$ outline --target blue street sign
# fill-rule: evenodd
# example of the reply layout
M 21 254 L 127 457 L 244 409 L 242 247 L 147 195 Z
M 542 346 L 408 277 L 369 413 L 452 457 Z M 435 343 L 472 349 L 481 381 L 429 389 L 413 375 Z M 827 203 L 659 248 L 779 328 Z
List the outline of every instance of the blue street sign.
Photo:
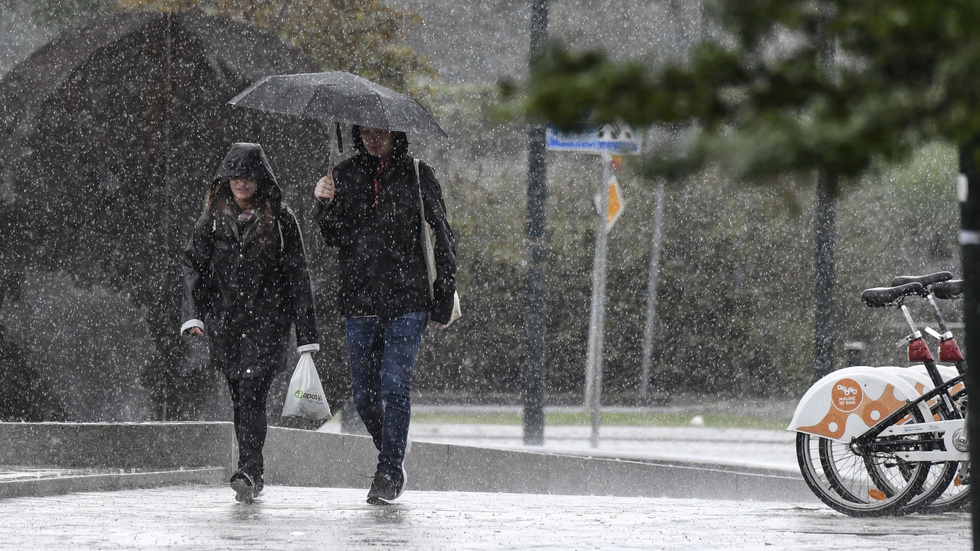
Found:
M 563 133 L 551 127 L 546 128 L 546 146 L 548 150 L 563 151 L 573 151 L 593 153 L 601 153 L 606 152 L 621 155 L 634 155 L 639 154 L 642 140 L 628 125 L 604 125 L 599 128 L 577 133 Z

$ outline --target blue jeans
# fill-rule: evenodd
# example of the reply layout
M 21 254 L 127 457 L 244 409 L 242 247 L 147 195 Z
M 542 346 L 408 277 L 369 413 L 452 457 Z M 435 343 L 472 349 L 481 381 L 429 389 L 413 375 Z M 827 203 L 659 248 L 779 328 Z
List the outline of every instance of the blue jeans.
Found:
M 389 318 L 374 316 L 346 318 L 346 336 L 349 354 L 354 405 L 379 451 L 379 471 L 393 473 L 400 470 L 404 459 L 411 413 L 410 394 L 412 370 L 428 318 L 427 312 L 413 312 Z

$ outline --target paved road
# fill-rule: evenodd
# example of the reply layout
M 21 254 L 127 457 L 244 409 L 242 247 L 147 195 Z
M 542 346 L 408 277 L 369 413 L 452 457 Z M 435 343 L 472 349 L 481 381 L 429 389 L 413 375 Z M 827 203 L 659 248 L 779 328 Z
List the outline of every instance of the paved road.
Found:
M 407 492 L 396 506 L 374 507 L 364 504 L 365 490 L 271 486 L 263 500 L 251 506 L 235 503 L 228 487 L 200 485 L 0 500 L 0 550 L 121 549 L 158 550 L 223 550 L 390 549 L 427 551 L 447 549 L 540 550 L 766 550 L 823 551 L 838 549 L 877 551 L 970 550 L 970 519 L 966 513 L 874 519 L 853 519 L 821 506 L 753 502 L 444 492 Z

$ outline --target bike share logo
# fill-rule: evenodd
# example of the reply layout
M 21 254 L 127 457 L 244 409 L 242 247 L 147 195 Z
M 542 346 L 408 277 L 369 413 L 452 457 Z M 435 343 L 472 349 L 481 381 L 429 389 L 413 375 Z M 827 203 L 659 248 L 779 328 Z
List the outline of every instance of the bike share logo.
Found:
M 863 400 L 863 393 L 859 384 L 851 379 L 846 378 L 838 381 L 832 391 L 832 404 L 839 410 L 846 412 L 850 412 L 856 409 L 860 405 Z
M 323 397 L 321 395 L 305 392 L 299 389 L 294 392 L 294 396 L 299 400 L 305 400 L 318 403 L 323 401 Z

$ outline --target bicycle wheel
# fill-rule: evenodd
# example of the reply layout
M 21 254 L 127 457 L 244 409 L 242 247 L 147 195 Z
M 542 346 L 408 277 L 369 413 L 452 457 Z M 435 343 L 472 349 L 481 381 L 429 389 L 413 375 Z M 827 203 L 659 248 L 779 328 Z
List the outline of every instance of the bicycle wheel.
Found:
M 848 444 L 825 437 L 799 432 L 797 436 L 797 453 L 799 465 L 805 481 L 818 498 L 833 509 L 851 516 L 860 517 L 905 514 L 903 507 L 919 493 L 930 469 L 930 462 L 909 463 L 897 457 L 894 451 L 923 448 L 921 435 L 890 437 L 879 442 L 884 445 L 877 451 L 866 451 L 858 455 Z M 916 422 L 922 422 L 922 414 L 914 407 L 911 411 Z
M 929 504 L 922 508 L 920 512 L 932 514 L 933 513 L 941 513 L 953 511 L 962 511 L 969 510 L 970 502 L 970 484 L 962 480 L 959 474 L 960 467 L 964 466 L 969 467 L 969 462 L 955 463 L 957 465 L 956 472 L 951 482 L 942 493 Z
M 951 482 L 941 494 L 924 508 L 922 512 L 929 513 L 941 513 L 951 511 L 969 510 L 970 500 L 970 461 L 956 463 L 956 472 Z M 967 410 L 967 393 L 958 385 L 950 390 L 961 415 L 966 416 Z
M 939 513 L 956 510 L 961 510 L 970 502 L 970 485 L 964 478 L 969 479 L 969 462 L 933 462 L 928 475 L 919 494 L 912 499 L 904 508 L 909 512 Z M 963 387 L 961 382 L 949 392 L 956 404 L 957 413 L 951 415 L 944 413 L 944 409 L 939 407 L 936 398 L 930 401 L 929 406 L 937 420 L 946 420 L 957 419 L 966 414 L 966 394 L 955 392 Z M 942 372 L 944 379 L 949 380 L 958 375 L 954 367 L 937 366 Z M 917 372 L 921 375 L 927 375 L 924 366 L 917 365 L 907 369 Z M 927 383 L 925 389 L 929 390 L 933 387 Z
M 914 496 L 902 507 L 901 514 L 908 514 L 918 512 L 924 509 L 930 509 L 949 488 L 959 464 L 955 462 L 931 462 L 928 467 L 922 486 Z M 915 463 L 899 463 L 889 462 L 885 464 L 875 461 L 867 461 L 867 467 L 872 480 L 881 488 L 887 487 L 893 492 L 898 492 L 907 485 L 909 480 L 916 475 L 910 467 Z M 948 500 L 955 500 L 962 491 L 951 492 L 950 497 L 939 503 L 936 507 L 952 505 L 944 502 Z

